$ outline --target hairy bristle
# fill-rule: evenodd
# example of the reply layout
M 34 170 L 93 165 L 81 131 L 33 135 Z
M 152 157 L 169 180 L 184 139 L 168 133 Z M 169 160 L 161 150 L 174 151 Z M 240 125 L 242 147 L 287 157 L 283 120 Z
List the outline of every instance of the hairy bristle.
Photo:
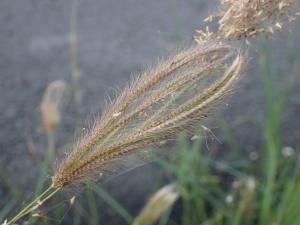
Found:
M 116 159 L 167 139 L 186 129 L 194 126 L 196 121 L 200 120 L 214 107 L 218 105 L 222 99 L 233 87 L 241 73 L 245 63 L 244 57 L 240 55 L 236 49 L 221 43 L 211 42 L 204 45 L 199 45 L 179 53 L 160 64 L 156 68 L 146 71 L 133 84 L 126 87 L 104 113 L 102 117 L 96 121 L 94 126 L 60 165 L 52 179 L 53 187 L 61 187 L 77 183 L 88 178 Z

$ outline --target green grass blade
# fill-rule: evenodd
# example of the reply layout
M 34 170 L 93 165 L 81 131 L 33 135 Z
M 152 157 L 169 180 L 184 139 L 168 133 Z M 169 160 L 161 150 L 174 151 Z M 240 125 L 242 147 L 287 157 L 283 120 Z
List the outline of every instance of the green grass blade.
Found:
M 133 220 L 133 218 L 121 205 L 108 194 L 105 190 L 100 187 L 96 185 L 91 185 L 91 189 L 109 205 L 128 223 L 126 224 L 132 224 Z

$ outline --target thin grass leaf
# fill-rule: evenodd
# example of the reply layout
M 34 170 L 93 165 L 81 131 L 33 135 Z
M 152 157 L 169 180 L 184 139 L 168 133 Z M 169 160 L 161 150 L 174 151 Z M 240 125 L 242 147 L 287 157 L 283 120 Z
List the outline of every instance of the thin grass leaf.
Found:
M 117 212 L 124 220 L 127 224 L 132 224 L 133 220 L 133 218 L 119 203 L 115 200 L 103 189 L 97 185 L 91 185 L 91 189 L 101 198 Z

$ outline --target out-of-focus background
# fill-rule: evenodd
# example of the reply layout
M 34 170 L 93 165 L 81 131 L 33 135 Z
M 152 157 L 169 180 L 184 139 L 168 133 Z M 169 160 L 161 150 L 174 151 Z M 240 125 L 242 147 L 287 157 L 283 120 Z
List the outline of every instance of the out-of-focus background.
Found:
M 188 46 L 194 43 L 195 30 L 205 27 L 203 20 L 214 10 L 218 1 L 198 0 L 125 0 L 90 0 L 86 1 L 76 0 L 61 1 L 55 0 L 22 0 L 1 0 L 0 6 L 0 166 L 2 177 L 0 183 L 0 208 L 7 205 L 9 189 L 3 182 L 6 178 L 14 185 L 28 196 L 32 195 L 38 174 L 37 163 L 33 154 L 43 156 L 47 148 L 47 136 L 41 125 L 39 106 L 45 89 L 49 83 L 57 79 L 65 81 L 69 86 L 69 94 L 65 103 L 61 122 L 55 134 L 56 146 L 58 150 L 72 141 L 77 124 L 82 126 L 103 108 L 105 98 L 117 88 L 122 87 L 132 75 L 137 73 L 161 57 L 169 55 L 179 47 Z M 263 138 L 258 127 L 265 119 L 265 100 L 260 67 L 261 63 L 260 54 L 264 54 L 265 39 L 254 43 L 250 51 L 250 62 L 244 78 L 235 91 L 237 94 L 230 98 L 228 106 L 222 107 L 206 126 L 210 128 L 220 141 L 212 140 L 208 134 L 208 148 L 217 149 L 222 157 L 230 157 L 228 139 L 223 135 L 220 123 L 230 125 L 222 126 L 231 130 L 231 136 L 243 149 L 245 158 L 259 153 Z M 300 83 L 299 79 L 300 45 L 300 22 L 293 22 L 290 27 L 294 31 L 276 34 L 268 43 L 273 61 L 272 71 L 279 90 L 288 91 L 287 106 L 284 115 L 281 129 L 284 144 L 295 149 L 300 146 Z M 144 204 L 147 197 L 164 181 L 164 171 L 156 165 L 150 164 L 111 179 L 103 185 L 106 190 L 126 207 L 132 214 L 136 214 Z M 103 206 L 101 221 L 105 224 L 122 224 L 111 209 Z M 73 97 L 74 85 L 72 75 L 72 59 L 76 63 L 76 72 L 79 76 L 76 85 L 76 95 L 80 96 L 80 104 L 76 106 Z M 77 53 L 70 52 L 72 36 L 77 49 Z M 76 53 L 77 59 L 70 56 Z

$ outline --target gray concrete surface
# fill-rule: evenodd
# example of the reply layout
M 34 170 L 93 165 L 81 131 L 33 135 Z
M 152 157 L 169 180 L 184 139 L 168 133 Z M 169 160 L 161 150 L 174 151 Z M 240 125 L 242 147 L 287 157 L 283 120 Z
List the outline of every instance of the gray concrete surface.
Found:
M 57 79 L 63 79 L 71 85 L 70 74 L 69 42 L 70 26 L 70 1 L 48 0 L 0 0 L 0 162 L 1 166 L 18 186 L 28 190 L 33 187 L 37 172 L 32 158 L 28 153 L 26 142 L 27 134 L 31 135 L 40 153 L 44 153 L 46 146 L 45 135 L 40 126 L 38 107 L 44 90 L 48 83 Z M 139 71 L 161 56 L 167 55 L 175 49 L 178 44 L 188 45 L 192 42 L 194 31 L 202 25 L 202 21 L 214 7 L 216 1 L 194 0 L 85 0 L 80 0 L 78 7 L 78 65 L 81 71 L 80 88 L 82 98 L 81 109 L 81 117 L 86 119 L 92 112 L 96 112 L 103 103 L 106 96 L 114 88 L 119 87 L 128 80 L 131 74 Z M 223 110 L 226 118 L 234 128 L 234 134 L 246 151 L 257 150 L 262 138 L 255 126 L 245 121 L 255 118 L 263 122 L 264 114 L 264 101 L 257 54 L 253 51 L 250 65 L 245 78 L 237 90 L 239 94 L 232 98 L 230 106 Z M 109 189 L 135 210 L 143 204 L 142 196 L 149 193 L 154 187 L 149 184 L 158 179 L 160 172 L 151 165 L 127 175 L 122 175 L 109 185 Z M 283 133 L 288 145 L 299 145 L 300 124 L 299 120 L 300 110 L 299 78 L 295 83 L 296 87 L 288 101 L 289 105 L 283 125 Z M 299 51 L 300 29 L 296 29 L 291 46 L 292 50 L 288 58 L 282 53 L 286 49 L 287 35 L 278 35 L 272 43 L 277 67 L 286 66 L 287 70 L 286 74 L 281 74 L 281 79 L 285 81 L 294 69 L 294 63 L 300 59 Z M 58 131 L 57 139 L 59 147 L 70 141 L 74 131 L 74 104 L 68 103 L 62 124 Z M 124 196 L 120 196 L 119 188 L 114 187 L 118 180 L 122 183 Z M 134 199 L 128 198 L 126 192 L 139 193 Z M 226 149 L 226 142 L 219 149 Z M 137 182 L 144 176 L 145 182 Z M 300 28 L 299 22 L 293 25 Z

